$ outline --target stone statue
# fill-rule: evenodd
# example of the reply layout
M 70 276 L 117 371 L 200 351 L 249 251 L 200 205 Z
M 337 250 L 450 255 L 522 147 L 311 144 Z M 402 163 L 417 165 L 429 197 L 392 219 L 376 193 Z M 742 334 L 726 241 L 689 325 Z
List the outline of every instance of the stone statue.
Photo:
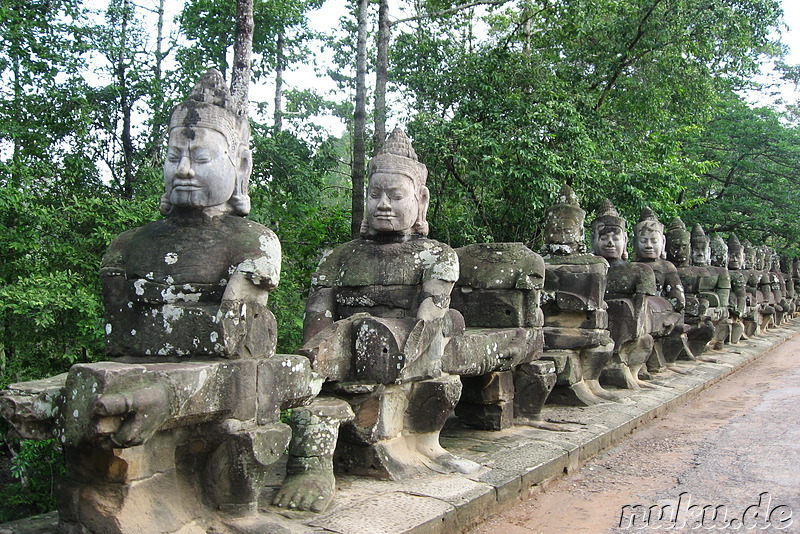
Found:
M 800 310 L 800 259 L 796 258 L 792 260 L 791 273 L 791 283 L 793 284 L 796 301 L 796 315 Z
M 731 285 L 730 274 L 728 269 L 729 257 L 728 246 L 719 234 L 713 234 L 710 240 L 711 257 L 710 261 L 712 270 L 716 272 L 718 276 L 716 293 L 720 296 L 720 306 L 728 306 L 728 308 L 722 312 L 723 316 L 715 332 L 715 349 L 720 350 L 723 344 L 729 342 L 731 337 L 732 323 L 730 316 L 730 299 Z
M 625 219 L 621 217 L 610 201 L 606 199 L 602 204 L 592 225 L 592 253 L 608 260 L 609 266 L 605 300 L 608 307 L 609 329 L 615 348 L 613 361 L 604 374 L 610 375 L 614 369 L 621 371 L 623 379 L 618 384 L 631 389 L 653 386 L 639 379 L 639 373 L 653 350 L 651 299 L 660 299 L 664 304 L 663 308 L 672 311 L 669 303 L 656 295 L 656 282 L 652 267 L 643 263 L 631 263 L 627 261 L 627 245 L 628 239 Z
M 608 265 L 605 259 L 585 253 L 584 236 L 584 224 L 585 212 L 580 207 L 572 189 L 565 185 L 553 206 L 546 212 L 544 258 L 546 263 L 545 294 L 543 299 L 545 348 L 544 358 L 555 362 L 559 385 L 570 386 L 565 392 L 564 401 L 589 405 L 617 399 L 615 395 L 602 388 L 599 382 L 600 374 L 610 361 L 614 350 L 614 343 L 608 331 L 608 316 L 604 299 L 606 288 Z
M 556 380 L 553 362 L 539 360 L 543 350 L 543 314 L 539 304 L 545 276 L 545 264 L 540 256 L 521 243 L 486 243 L 469 245 L 455 250 L 459 257 L 460 275 L 452 294 L 451 308 L 462 313 L 466 327 L 463 335 L 454 336 L 446 346 L 443 364 L 444 371 L 460 375 L 463 386 L 461 398 L 454 410 L 463 424 L 486 430 L 501 430 L 515 423 L 554 429 L 541 418 L 541 409 Z
M 700 355 L 714 336 L 715 328 L 710 315 L 708 298 L 700 292 L 700 281 L 703 276 L 707 276 L 707 268 L 691 265 L 690 258 L 692 253 L 691 236 L 681 218 L 677 217 L 671 223 L 666 233 L 667 259 L 674 264 L 677 269 L 685 292 L 686 304 L 684 311 L 684 322 L 688 328 L 687 333 L 687 339 L 692 355 Z
M 719 349 L 729 336 L 728 303 L 730 291 L 730 278 L 725 267 L 711 266 L 711 249 L 709 240 L 700 224 L 695 224 L 691 236 L 692 248 L 691 259 L 694 266 L 703 268 L 702 273 L 698 278 L 698 296 L 708 301 L 707 313 L 715 328 L 714 337 L 702 348 L 698 346 L 693 348 L 697 356 L 707 349 Z
M 640 219 L 634 228 L 635 241 L 634 245 L 635 261 L 645 263 L 653 269 L 656 279 L 656 295 L 667 299 L 672 306 L 672 311 L 680 315 L 671 328 L 665 328 L 664 332 L 654 337 L 654 350 L 647 362 L 647 371 L 658 372 L 665 369 L 681 355 L 688 359 L 694 359 L 693 355 L 687 344 L 686 327 L 683 316 L 686 300 L 683 286 L 675 265 L 664 258 L 666 242 L 663 226 L 649 207 L 645 207 L 641 213 Z
M 796 300 L 797 296 L 792 278 L 792 261 L 788 256 L 780 255 L 779 258 L 781 273 L 781 285 L 787 305 L 787 312 L 785 318 L 787 320 L 794 318 L 797 310 Z
M 161 204 L 163 219 L 123 233 L 110 245 L 100 268 L 106 312 L 107 352 L 113 362 L 74 365 L 64 381 L 53 380 L 49 390 L 26 384 L 13 386 L 19 394 L 2 400 L 18 405 L 50 399 L 58 411 L 51 428 L 64 444 L 68 472 L 60 486 L 60 532 L 142 533 L 166 533 L 204 526 L 216 532 L 244 532 L 241 521 L 266 531 L 282 519 L 261 517 L 256 510 L 261 489 L 290 440 L 290 428 L 279 420 L 281 411 L 309 401 L 319 389 L 305 357 L 275 355 L 275 319 L 265 305 L 280 276 L 280 244 L 271 230 L 243 218 L 249 211 L 247 188 L 251 166 L 248 117 L 237 114 L 222 76 L 213 69 L 202 77 L 187 100 L 173 110 L 169 125 L 168 155 L 164 166 L 165 191 Z
M 770 249 L 767 245 L 762 245 L 756 248 L 756 268 L 763 273 L 762 277 L 759 284 L 759 288 L 764 295 L 769 306 L 774 312 L 768 316 L 768 321 L 762 323 L 762 328 L 765 332 L 768 328 L 777 326 L 781 322 L 783 314 L 783 309 L 780 303 L 780 295 L 777 283 L 773 283 L 772 266 L 772 253 Z
M 757 328 L 759 333 L 765 333 L 771 324 L 774 324 L 776 310 L 774 298 L 768 274 L 765 270 L 765 249 L 762 247 L 754 247 L 748 241 L 745 245 L 746 261 L 749 268 L 753 271 L 749 283 L 755 287 L 757 297 L 759 322 Z
M 459 314 L 449 309 L 450 294 L 459 274 L 458 256 L 446 245 L 428 238 L 427 209 L 430 195 L 426 186 L 427 169 L 419 160 L 403 130 L 396 129 L 387 139 L 380 153 L 369 164 L 366 216 L 362 226 L 362 238 L 341 245 L 323 257 L 313 277 L 306 307 L 303 354 L 309 357 L 316 372 L 325 377 L 324 395 L 305 409 L 292 410 L 293 433 L 286 479 L 273 501 L 276 506 L 316 511 L 325 510 L 334 493 L 334 450 L 338 469 L 350 473 L 397 479 L 417 474 L 421 469 L 467 472 L 478 468 L 476 463 L 453 456 L 439 445 L 439 431 L 458 400 L 462 386 L 459 377 L 442 372 L 442 357 L 449 338 L 464 324 Z
M 731 233 L 727 242 L 728 254 L 728 269 L 731 280 L 731 292 L 729 302 L 729 311 L 732 322 L 730 340 L 731 344 L 737 344 L 742 339 L 747 339 L 744 318 L 752 316 L 756 302 L 747 291 L 749 274 L 745 267 L 745 253 L 744 248 L 735 234 Z
M 768 260 L 771 266 L 769 270 L 770 282 L 775 299 L 780 308 L 780 314 L 778 314 L 778 308 L 776 305 L 776 325 L 782 324 L 788 320 L 792 311 L 791 306 L 787 297 L 787 292 L 784 278 L 781 269 L 780 260 L 780 256 L 774 248 L 769 248 Z

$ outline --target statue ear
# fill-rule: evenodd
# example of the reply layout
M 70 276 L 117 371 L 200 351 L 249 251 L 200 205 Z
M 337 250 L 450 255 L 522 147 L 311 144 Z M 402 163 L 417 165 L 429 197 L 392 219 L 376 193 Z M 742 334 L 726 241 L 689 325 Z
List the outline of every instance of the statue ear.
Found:
M 237 155 L 234 163 L 236 167 L 236 182 L 234 191 L 232 196 L 228 203 L 235 215 L 244 216 L 248 215 L 251 207 L 249 193 L 249 180 L 252 169 L 252 153 L 249 148 L 245 147 L 237 151 Z
M 252 171 L 252 153 L 250 149 L 245 147 L 238 151 L 236 162 L 237 166 L 237 172 L 241 175 L 247 176 L 248 181 L 250 175 Z
M 663 233 L 661 234 L 662 240 L 662 252 L 660 256 L 661 259 L 666 259 L 666 237 Z
M 425 236 L 428 235 L 429 230 L 429 226 L 427 222 L 427 213 L 429 205 L 429 189 L 424 185 L 419 188 L 417 196 L 418 204 L 418 213 L 417 220 L 412 229 L 414 233 Z

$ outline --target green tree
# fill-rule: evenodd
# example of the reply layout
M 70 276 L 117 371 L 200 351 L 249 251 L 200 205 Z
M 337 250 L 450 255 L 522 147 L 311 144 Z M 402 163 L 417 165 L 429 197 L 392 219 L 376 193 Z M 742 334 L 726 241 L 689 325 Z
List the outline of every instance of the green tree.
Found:
M 704 128 L 718 95 L 730 86 L 743 87 L 756 70 L 761 56 L 780 52 L 770 36 L 780 23 L 781 11 L 776 0 L 621 0 L 526 2 L 489 11 L 485 19 L 487 37 L 479 39 L 475 20 L 463 13 L 430 20 L 419 18 L 411 30 L 396 35 L 392 56 L 392 75 L 414 106 L 410 127 L 418 152 L 431 170 L 433 228 L 438 236 L 453 243 L 492 240 L 540 241 L 541 217 L 563 182 L 571 183 L 589 211 L 608 195 L 628 218 L 636 217 L 642 206 L 649 205 L 667 217 L 677 212 L 675 203 L 689 184 L 706 169 L 705 160 L 692 160 L 682 148 L 687 135 Z
M 800 226 L 796 225 L 800 217 L 800 128 L 771 108 L 752 108 L 740 97 L 732 93 L 715 106 L 714 114 L 706 129 L 685 144 L 692 159 L 705 160 L 711 163 L 699 179 L 689 186 L 686 197 L 693 200 L 680 207 L 684 210 L 682 216 L 688 224 L 701 223 L 708 232 L 736 233 L 740 239 L 747 238 L 756 243 L 767 243 L 781 250 L 796 254 L 800 251 Z

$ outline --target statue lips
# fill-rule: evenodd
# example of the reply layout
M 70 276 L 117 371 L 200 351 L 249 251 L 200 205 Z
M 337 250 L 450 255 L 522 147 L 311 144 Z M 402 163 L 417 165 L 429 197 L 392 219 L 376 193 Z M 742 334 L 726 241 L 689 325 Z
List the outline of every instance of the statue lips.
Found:
M 202 189 L 202 185 L 196 182 L 184 180 L 174 180 L 172 189 L 175 191 L 193 191 L 197 190 Z

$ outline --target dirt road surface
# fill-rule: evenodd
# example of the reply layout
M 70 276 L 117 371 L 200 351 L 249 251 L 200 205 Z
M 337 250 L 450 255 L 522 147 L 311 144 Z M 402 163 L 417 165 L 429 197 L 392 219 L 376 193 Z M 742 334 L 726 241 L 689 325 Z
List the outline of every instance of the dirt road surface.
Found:
M 536 533 L 581 534 L 660 531 L 679 532 L 783 532 L 800 533 L 800 338 L 798 334 L 750 365 L 712 387 L 666 416 L 658 419 L 583 466 L 579 471 L 547 485 L 531 497 L 473 530 L 471 534 L 525 534 Z

